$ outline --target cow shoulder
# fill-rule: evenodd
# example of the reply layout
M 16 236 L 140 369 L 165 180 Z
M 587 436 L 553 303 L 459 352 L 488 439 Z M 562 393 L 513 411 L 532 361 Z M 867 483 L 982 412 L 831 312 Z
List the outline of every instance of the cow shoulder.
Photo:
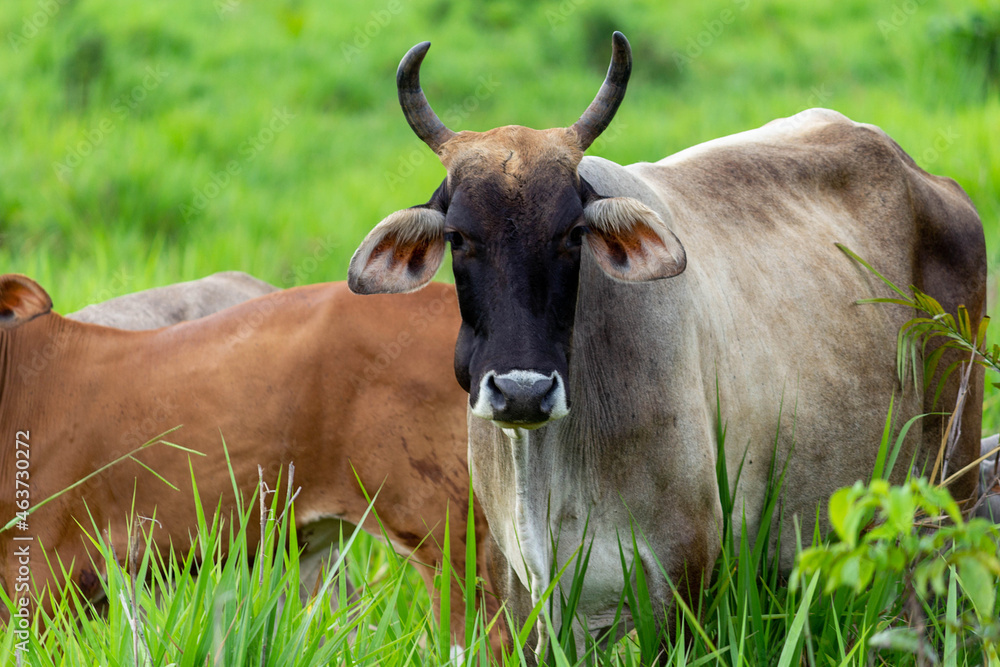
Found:
M 954 313 L 958 305 L 966 305 L 975 317 L 981 313 L 985 305 L 986 263 L 985 236 L 980 218 L 970 198 L 955 180 L 929 174 L 895 141 L 879 127 L 843 119 L 812 130 L 807 139 L 811 144 L 827 143 L 838 147 L 839 169 L 854 190 L 863 192 L 869 200 L 891 196 L 904 198 L 912 215 L 916 262 L 916 283 L 919 288 L 937 298 L 947 310 Z
M 985 314 L 985 304 L 987 264 L 984 229 L 979 215 L 972 201 L 958 183 L 952 179 L 929 174 L 916 164 L 898 144 L 891 142 L 904 166 L 917 228 L 919 287 L 940 301 L 948 312 L 954 312 L 959 305 L 965 305 L 974 317 Z

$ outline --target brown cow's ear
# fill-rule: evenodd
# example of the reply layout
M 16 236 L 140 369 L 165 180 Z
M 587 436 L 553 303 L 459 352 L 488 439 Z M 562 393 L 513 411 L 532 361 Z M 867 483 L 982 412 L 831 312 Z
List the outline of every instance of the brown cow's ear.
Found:
M 686 253 L 681 243 L 668 228 L 657 213 L 638 200 L 625 197 L 595 199 L 584 207 L 584 218 L 589 230 L 586 236 L 588 246 L 599 265 L 609 276 L 623 281 L 638 282 L 671 277 L 682 273 L 686 266 Z
M 364 240 L 352 258 L 348 274 L 348 285 L 353 292 L 361 294 L 392 293 L 402 293 L 414 291 L 423 287 L 432 279 L 442 262 L 446 247 L 443 231 L 445 215 L 435 208 L 415 207 L 393 213 L 375 227 Z
M 25 276 L 17 274 L 7 274 L 0 276 L 0 328 L 10 329 L 17 326 L 39 315 L 50 312 L 52 305 L 51 297 L 36 282 Z

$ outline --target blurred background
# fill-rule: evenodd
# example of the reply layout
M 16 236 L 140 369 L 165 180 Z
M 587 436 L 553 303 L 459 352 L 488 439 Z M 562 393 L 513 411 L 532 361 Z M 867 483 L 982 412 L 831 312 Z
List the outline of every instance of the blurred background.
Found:
M 396 101 L 395 71 L 400 58 L 415 42 L 433 41 L 422 74 L 424 89 L 439 115 L 453 129 L 483 130 L 511 123 L 541 128 L 570 125 L 593 98 L 606 71 L 615 28 L 629 36 L 635 67 L 627 98 L 611 126 L 589 152 L 620 162 L 652 161 L 699 142 L 751 128 L 813 106 L 829 107 L 887 130 L 928 172 L 954 177 L 975 200 L 987 231 L 991 268 L 996 267 L 1000 179 L 1000 3 L 920 0 L 875 3 L 855 0 L 708 0 L 697 3 L 497 0 L 376 0 L 367 4 L 316 0 L 3 0 L 0 9 L 0 256 L 3 272 L 24 272 L 41 282 L 61 313 L 121 294 L 235 268 L 282 286 L 344 279 L 350 255 L 368 230 L 389 212 L 428 200 L 445 171 L 407 126 Z M 1000 407 L 992 390 L 987 399 L 987 429 L 996 430 Z M 991 279 L 991 310 L 999 300 Z

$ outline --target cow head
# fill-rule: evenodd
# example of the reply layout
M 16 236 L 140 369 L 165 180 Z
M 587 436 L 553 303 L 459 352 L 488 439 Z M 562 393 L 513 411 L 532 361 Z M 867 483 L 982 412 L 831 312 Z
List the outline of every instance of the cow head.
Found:
M 581 253 L 584 245 L 607 275 L 622 281 L 644 281 L 676 275 L 685 269 L 684 249 L 655 212 L 636 199 L 602 196 L 577 173 L 584 151 L 608 125 L 623 98 L 631 67 L 631 51 L 624 35 L 614 33 L 611 67 L 597 96 L 573 127 L 540 131 L 518 126 L 507 126 L 484 132 L 452 132 L 436 117 L 419 86 L 419 67 L 430 45 L 425 42 L 408 51 L 396 75 L 400 102 L 411 128 L 437 154 L 449 173 L 428 203 L 391 214 L 371 231 L 353 256 L 349 271 L 349 288 L 358 293 L 408 292 L 429 283 L 442 261 L 447 243 L 451 244 L 454 272 L 463 322 L 456 349 L 455 368 L 459 382 L 469 393 L 473 413 L 504 427 L 536 428 L 568 414 L 570 403 L 567 380 Z
M 50 312 L 52 305 L 51 299 L 44 289 L 33 280 L 20 274 L 6 274 L 0 276 L 0 330 L 13 328 L 37 316 Z

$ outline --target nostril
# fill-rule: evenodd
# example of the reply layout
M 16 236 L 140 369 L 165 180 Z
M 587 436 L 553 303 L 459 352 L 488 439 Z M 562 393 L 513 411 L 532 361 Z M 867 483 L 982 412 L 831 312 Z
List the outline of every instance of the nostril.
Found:
M 541 402 L 540 407 L 543 412 L 547 414 L 551 414 L 558 400 L 560 386 L 555 377 L 549 379 L 549 386 Z
M 495 381 L 490 377 L 491 384 L 496 387 L 502 395 L 507 406 L 511 409 L 526 409 L 534 412 L 541 411 L 545 415 L 555 403 L 554 397 L 548 401 L 550 406 L 546 408 L 546 398 L 552 391 L 555 380 L 550 377 L 510 377 L 498 376 Z
M 495 376 L 491 375 L 487 379 L 485 387 L 487 391 L 490 404 L 495 412 L 502 412 L 506 407 L 507 403 L 505 395 L 497 385 L 495 381 Z

